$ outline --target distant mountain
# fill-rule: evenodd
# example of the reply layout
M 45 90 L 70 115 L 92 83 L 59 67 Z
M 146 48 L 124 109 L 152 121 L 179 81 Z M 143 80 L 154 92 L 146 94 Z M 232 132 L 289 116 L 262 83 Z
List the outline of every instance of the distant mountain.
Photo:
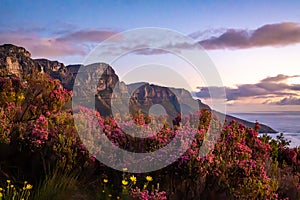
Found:
M 70 65 L 66 66 L 58 61 L 52 61 L 45 59 L 32 59 L 30 54 L 25 48 L 16 46 L 9 44 L 0 45 L 0 69 L 7 70 L 8 75 L 14 75 L 21 78 L 25 75 L 36 71 L 49 74 L 54 79 L 58 79 L 66 89 L 73 90 L 74 95 L 86 96 L 97 89 L 96 102 L 96 109 L 104 116 L 112 115 L 115 112 L 134 112 L 139 109 L 146 114 L 151 106 L 155 104 L 163 105 L 168 115 L 174 118 L 182 111 L 189 112 L 198 108 L 202 109 L 205 108 L 211 110 L 209 106 L 198 100 L 193 99 L 190 93 L 186 89 L 171 88 L 145 83 L 126 84 L 123 82 L 119 82 L 119 79 L 112 67 L 104 63 L 97 63 L 81 68 L 85 74 L 80 76 L 83 79 L 78 79 L 75 85 L 75 78 L 81 65 Z M 243 124 L 249 127 L 254 127 L 254 123 L 228 115 L 226 117 L 227 122 L 234 120 Z M 86 88 L 82 89 L 80 86 L 92 83 L 96 74 L 102 74 L 94 88 Z M 276 131 L 265 125 L 261 124 L 260 133 L 276 133 Z M 88 99 L 83 99 L 83 101 L 88 101 Z M 185 102 L 180 105 L 179 102 Z

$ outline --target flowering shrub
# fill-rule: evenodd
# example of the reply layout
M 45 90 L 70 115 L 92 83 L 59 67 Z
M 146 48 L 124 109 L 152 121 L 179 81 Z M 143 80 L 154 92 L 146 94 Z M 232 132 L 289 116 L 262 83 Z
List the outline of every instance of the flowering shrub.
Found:
M 251 129 L 233 121 L 224 125 L 220 123 L 216 115 L 208 110 L 203 110 L 180 119 L 176 119 L 176 127 L 166 123 L 159 129 L 155 129 L 166 116 L 144 116 L 139 112 L 133 116 L 117 116 L 113 118 L 102 118 L 96 110 L 80 107 L 76 108 L 73 114 L 65 104 L 71 99 L 72 93 L 64 89 L 59 82 L 39 73 L 33 73 L 22 79 L 10 76 L 0 76 L 0 163 L 1 177 L 15 177 L 20 180 L 25 178 L 39 183 L 51 168 L 59 167 L 62 173 L 78 172 L 81 185 L 87 185 L 100 192 L 98 199 L 116 198 L 141 199 L 283 199 L 300 199 L 300 156 L 298 148 L 288 148 L 289 143 L 281 135 L 275 140 L 267 136 L 258 137 L 259 123 Z M 106 137 L 117 146 L 131 152 L 150 152 L 160 149 L 175 140 L 176 144 L 187 149 L 185 153 L 179 157 L 171 151 L 166 152 L 170 160 L 177 160 L 163 169 L 147 174 L 146 179 L 144 175 L 134 175 L 116 171 L 109 168 L 98 162 L 94 156 L 100 155 L 105 151 L 110 151 L 105 144 L 98 143 L 102 137 Z M 136 132 L 143 130 L 143 134 L 150 136 L 146 138 L 138 138 L 125 133 L 130 129 Z M 76 128 L 83 130 L 85 134 L 79 138 Z M 2 190 L 0 198 L 4 199 L 7 191 Z M 74 118 L 78 123 L 78 127 L 74 127 Z M 95 154 L 91 156 L 86 147 Z M 166 160 L 162 156 L 158 162 Z M 99 191 L 99 178 L 102 185 Z M 135 163 L 138 167 L 141 160 Z M 150 160 L 146 155 L 144 160 Z M 15 168 L 10 166 L 17 166 L 17 174 Z M 115 159 L 110 156 L 106 159 Z
M 0 77 L 0 120 L 1 124 L 0 129 L 0 148 L 1 152 L 9 152 L 5 154 L 0 153 L 0 161 L 4 159 L 9 166 L 20 166 L 20 173 L 26 173 L 26 178 L 35 178 L 41 175 L 41 172 L 46 174 L 50 167 L 60 163 L 66 170 L 72 170 L 76 168 L 82 169 L 89 161 L 90 156 L 86 151 L 79 138 L 73 123 L 72 113 L 68 110 L 63 108 L 66 102 L 70 100 L 72 93 L 62 88 L 61 83 L 57 80 L 53 80 L 44 74 L 37 73 L 33 73 L 22 79 L 14 77 Z M 11 175 L 13 169 L 5 168 L 7 173 Z M 34 163 L 27 162 L 28 159 L 36 160 Z M 33 166 L 40 169 L 34 171 Z M 28 170 L 32 170 L 30 175 Z
M 262 198 L 260 199 L 272 198 L 276 196 L 276 185 L 266 176 L 266 172 L 264 168 L 265 160 L 269 155 L 270 147 L 268 144 L 261 142 L 258 137 L 253 136 L 253 130 L 247 128 L 235 122 L 231 122 L 227 127 L 225 127 L 220 140 L 212 152 L 203 159 L 204 169 L 207 173 L 206 184 L 215 186 L 215 183 L 222 190 L 237 198 L 243 199 L 248 198 Z
M 135 200 L 167 200 L 166 193 L 167 192 L 161 191 L 160 191 L 157 189 L 153 190 L 155 191 L 150 192 L 147 190 L 142 190 L 138 188 L 136 188 L 131 191 L 131 198 Z

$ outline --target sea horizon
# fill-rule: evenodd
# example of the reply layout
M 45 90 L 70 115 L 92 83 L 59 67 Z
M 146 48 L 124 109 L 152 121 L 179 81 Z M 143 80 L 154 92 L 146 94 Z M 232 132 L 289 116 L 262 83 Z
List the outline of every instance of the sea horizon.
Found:
M 273 138 L 275 138 L 281 133 L 283 133 L 283 136 L 287 139 L 291 141 L 290 146 L 291 147 L 299 147 L 300 145 L 300 111 L 267 111 L 259 112 L 261 111 L 257 111 L 253 112 L 239 112 L 227 113 L 230 115 L 244 119 L 248 121 L 253 122 L 257 121 L 261 124 L 263 124 L 269 126 L 275 130 L 279 132 L 277 133 L 266 133 L 269 135 Z

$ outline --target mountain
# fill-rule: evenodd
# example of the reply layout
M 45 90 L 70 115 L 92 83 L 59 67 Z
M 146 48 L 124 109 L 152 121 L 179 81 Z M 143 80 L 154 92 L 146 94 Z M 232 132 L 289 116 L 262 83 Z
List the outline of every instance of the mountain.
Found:
M 96 109 L 100 112 L 102 116 L 108 116 L 117 113 L 134 113 L 140 110 L 145 114 L 148 114 L 150 106 L 157 104 L 162 105 L 165 109 L 167 114 L 173 119 L 180 115 L 180 111 L 187 112 L 200 108 L 201 109 L 205 108 L 211 110 L 209 106 L 201 102 L 201 100 L 195 100 L 187 90 L 183 89 L 164 87 L 147 83 L 136 83 L 127 85 L 123 82 L 119 82 L 119 78 L 112 67 L 104 63 L 96 63 L 80 68 L 82 65 L 70 65 L 66 66 L 58 61 L 52 61 L 45 59 L 32 59 L 30 54 L 25 48 L 15 46 L 11 44 L 5 44 L 0 46 L 0 69 L 7 70 L 8 74 L 17 76 L 21 78 L 25 75 L 36 71 L 49 74 L 54 79 L 58 79 L 66 89 L 73 90 L 73 94 L 77 96 L 89 97 L 96 89 L 98 94 L 95 97 L 95 103 Z M 228 115 L 226 115 L 227 122 L 234 120 L 243 124 L 249 127 L 254 127 L 254 123 Z M 260 133 L 276 133 L 276 131 L 265 125 L 261 124 Z M 78 101 L 84 101 L 88 104 L 91 99 L 85 98 Z M 82 88 L 83 85 L 90 85 L 95 86 Z M 78 76 L 79 68 L 81 74 Z M 100 73 L 102 77 L 97 77 Z M 78 77 L 76 83 L 74 79 Z M 94 83 L 96 77 L 98 81 Z

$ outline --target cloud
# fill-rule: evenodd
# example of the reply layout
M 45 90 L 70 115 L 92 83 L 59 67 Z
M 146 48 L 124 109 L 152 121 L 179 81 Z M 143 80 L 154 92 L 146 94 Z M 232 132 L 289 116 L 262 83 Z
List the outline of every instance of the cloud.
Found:
M 65 56 L 76 55 L 86 55 L 90 49 L 90 45 L 87 43 L 98 43 L 111 36 L 117 33 L 113 31 L 99 30 L 82 31 L 66 32 L 65 30 L 65 34 L 61 36 L 43 37 L 30 31 L 26 32 L 27 31 L 14 30 L 16 31 L 4 32 L 0 32 L 0 44 L 9 43 L 24 47 L 35 57 L 42 57 L 53 58 Z
M 271 102 L 271 104 L 282 105 L 300 105 L 300 98 L 292 97 L 286 97 L 284 98 L 279 101 L 275 102 Z
M 260 81 L 263 82 L 277 82 L 284 81 L 291 78 L 300 77 L 299 75 L 289 76 L 281 74 L 278 75 L 274 77 L 268 77 Z
M 159 48 L 148 48 L 148 45 L 138 45 L 134 48 L 139 49 L 135 51 L 135 54 L 140 55 L 155 55 L 162 54 L 175 53 L 179 53 L 183 50 L 189 50 L 193 49 L 198 50 L 202 50 L 201 47 L 195 44 L 185 43 L 187 42 L 181 42 L 173 43 L 169 42 L 171 43 L 163 44 L 163 42 Z
M 10 43 L 24 47 L 30 51 L 34 57 L 44 57 L 53 58 L 66 56 L 83 55 L 87 54 L 98 43 L 118 33 L 118 31 L 109 29 L 77 30 L 73 25 L 65 24 L 63 28 L 60 24 L 58 31 L 52 34 L 52 36 L 45 37 L 46 29 L 39 27 L 34 27 L 26 29 L 3 29 L 0 32 L 0 43 Z M 299 23 L 285 22 L 286 23 L 271 24 L 265 25 L 253 31 L 233 29 L 211 29 L 192 33 L 190 36 L 194 38 L 209 38 L 198 42 L 207 49 L 213 49 L 228 48 L 232 49 L 247 48 L 261 46 L 283 46 L 300 42 L 300 28 Z M 178 38 L 170 36 L 172 38 L 163 38 L 158 41 L 157 49 L 150 49 L 143 43 L 145 38 L 131 38 L 125 46 L 111 46 L 106 49 L 108 53 L 120 50 L 138 49 L 134 54 L 149 55 L 165 54 L 169 52 L 163 49 L 171 50 L 177 52 L 188 49 L 201 49 L 196 41 L 195 44 L 188 44 Z M 283 81 L 290 77 L 282 77 L 271 77 L 275 80 L 280 79 Z M 212 34 L 219 34 L 223 32 L 219 37 L 211 37 Z M 144 36 L 152 38 L 151 34 Z M 267 78 L 261 82 L 270 80 Z M 117 40 L 124 38 L 116 38 Z M 266 83 L 264 86 L 267 87 Z
M 164 50 L 165 49 L 171 50 L 175 52 L 179 52 L 183 50 L 199 49 L 202 50 L 202 46 L 206 49 L 224 49 L 222 48 L 236 49 L 267 46 L 282 46 L 300 43 L 300 23 L 287 22 L 272 24 L 268 24 L 251 31 L 240 29 L 226 29 L 222 28 L 216 29 L 210 29 L 202 31 L 198 31 L 190 34 L 189 36 L 194 39 L 203 38 L 209 38 L 207 39 L 203 39 L 199 42 L 191 44 L 181 40 L 171 35 L 170 38 L 162 38 L 159 42 L 158 49 L 151 49 L 147 48 L 143 49 L 145 46 L 143 42 L 145 38 L 150 37 L 151 39 L 151 35 L 145 35 L 144 38 L 130 38 L 128 46 L 116 47 L 112 50 L 121 49 L 125 50 L 128 49 L 139 49 L 134 53 L 142 55 L 150 55 L 165 54 L 169 52 Z M 84 33 L 77 33 L 68 36 L 71 38 L 73 37 L 79 39 L 85 35 Z M 103 32 L 104 37 L 112 33 L 108 31 L 107 33 Z M 218 37 L 210 37 L 215 34 L 222 34 Z M 275 77 L 279 79 L 284 77 Z M 155 37 L 153 41 L 155 43 Z
M 51 34 L 55 36 L 48 37 L 44 37 L 34 32 L 34 30 L 41 30 L 43 33 L 43 29 L 23 30 L 18 29 L 14 30 L 8 30 L 0 32 L 0 43 L 10 43 L 24 47 L 35 57 L 43 57 L 52 58 L 66 56 L 85 55 L 101 42 L 119 33 L 118 31 L 110 30 L 85 30 L 73 31 L 68 29 L 69 26 L 59 31 Z M 107 44 L 102 46 L 102 52 L 110 55 L 117 54 L 121 51 L 124 52 L 135 49 L 134 53 L 138 55 L 152 55 L 165 54 L 170 53 L 164 49 L 170 50 L 176 52 L 186 49 L 196 48 L 201 46 L 194 44 L 188 44 L 184 41 L 180 41 L 178 38 L 159 39 L 154 35 L 149 35 L 139 38 L 133 36 L 124 40 L 120 46 L 119 41 L 123 40 L 122 35 L 118 35 L 110 40 Z M 158 48 L 153 49 L 149 48 L 149 41 L 152 41 L 152 45 Z
M 164 50 L 165 49 L 171 50 L 175 52 L 179 52 L 183 50 L 200 49 L 201 51 L 203 46 L 205 50 L 206 49 L 222 49 L 226 48 L 231 49 L 238 49 L 255 47 L 272 46 L 284 46 L 293 44 L 300 43 L 300 23 L 288 22 L 281 23 L 273 24 L 268 24 L 251 31 L 247 30 L 239 29 L 226 29 L 222 28 L 216 29 L 210 29 L 202 31 L 198 31 L 190 34 L 188 36 L 194 39 L 202 38 L 201 42 L 196 42 L 192 44 L 180 40 L 180 39 L 170 35 L 170 38 L 163 38 L 159 41 L 160 43 L 158 49 L 140 49 L 134 53 L 138 54 L 145 55 L 150 55 L 165 54 L 169 52 Z M 120 48 L 125 49 L 132 49 L 132 45 L 135 45 L 136 49 L 144 47 L 143 40 L 149 36 L 145 35 L 145 38 L 133 38 L 128 45 Z M 222 34 L 218 37 L 210 37 L 215 34 Z M 284 78 L 282 77 L 275 77 L 278 78 Z
M 202 98 L 210 98 L 210 91 L 212 90 L 216 91 L 220 90 L 220 91 L 225 89 L 226 97 L 227 101 L 237 100 L 245 97 L 258 98 L 256 97 L 266 98 L 267 95 L 272 95 L 278 97 L 278 96 L 287 95 L 294 95 L 294 93 L 288 92 L 283 92 L 279 90 L 281 89 L 275 90 L 268 90 L 259 86 L 255 84 L 243 84 L 245 85 L 240 85 L 236 88 L 232 88 L 228 87 L 221 88 L 203 87 L 199 88 L 200 91 L 192 93 L 197 97 Z M 216 98 L 218 98 L 217 95 Z
M 272 24 L 268 24 L 251 31 L 240 29 L 242 30 L 234 29 L 227 29 L 224 33 L 217 37 L 212 37 L 208 39 L 202 40 L 199 43 L 206 49 L 239 49 L 256 47 L 271 46 L 284 46 L 299 43 L 300 41 L 300 24 L 292 22 L 284 22 L 282 23 Z
M 299 75 L 291 76 L 280 74 L 273 77 L 268 77 L 255 84 L 243 84 L 239 85 L 235 88 L 225 87 L 224 88 L 220 87 L 198 87 L 199 91 L 193 93 L 195 97 L 204 98 L 210 98 L 210 91 L 212 90 L 216 91 L 220 90 L 220 91 L 225 89 L 226 97 L 228 101 L 240 100 L 245 98 L 258 99 L 265 99 L 264 103 L 269 104 L 276 104 L 281 105 L 291 103 L 289 104 L 300 102 L 296 100 L 299 95 L 300 88 L 300 84 L 288 84 L 283 81 L 296 77 L 299 77 Z M 280 98 L 282 99 L 279 101 L 274 101 L 274 99 Z M 285 99 L 287 95 L 290 98 Z
M 197 31 L 190 34 L 188 36 L 194 39 L 198 39 L 202 38 L 202 39 L 206 38 L 210 38 L 211 36 L 212 35 L 221 34 L 225 32 L 227 30 L 224 28 L 220 28 L 216 29 L 209 29 L 202 31 Z
M 123 41 L 118 43 L 119 39 L 115 42 L 110 40 L 102 44 L 101 49 L 103 54 L 112 55 L 118 55 L 125 52 L 134 54 L 139 55 L 155 55 L 175 53 L 179 53 L 185 50 L 193 50 L 198 51 L 198 50 L 202 51 L 203 49 L 197 42 L 188 38 L 188 39 L 184 36 L 171 33 L 166 33 L 156 32 L 151 29 L 149 34 L 146 30 L 144 34 L 140 32 L 136 34 L 131 32 L 130 34 L 126 33 L 119 38 Z
M 58 41 L 67 41 L 84 42 L 100 42 L 118 33 L 119 32 L 107 30 L 79 30 L 81 31 L 72 32 L 65 35 L 59 38 L 58 37 Z
M 78 54 L 82 55 L 86 52 L 81 48 L 67 41 L 60 41 L 56 39 L 58 38 L 48 37 L 42 37 L 35 35 L 31 34 L 11 33 L 1 33 L 0 31 L 0 43 L 4 44 L 5 43 L 9 43 L 24 47 L 35 57 L 46 57 L 50 58 L 63 56 L 70 55 Z

